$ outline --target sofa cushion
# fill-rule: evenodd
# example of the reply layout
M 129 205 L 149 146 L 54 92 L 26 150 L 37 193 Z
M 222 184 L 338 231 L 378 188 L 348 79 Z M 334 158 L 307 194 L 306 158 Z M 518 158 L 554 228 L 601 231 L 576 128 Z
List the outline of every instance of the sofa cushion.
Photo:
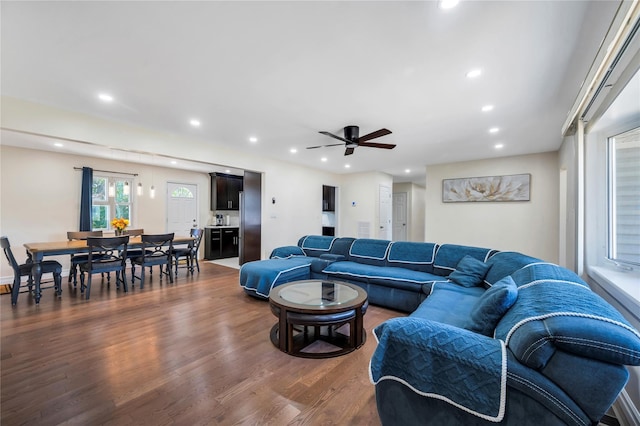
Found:
M 332 263 L 325 268 L 322 272 L 326 274 L 333 279 L 351 281 L 358 281 L 381 285 L 392 288 L 396 288 L 421 292 L 423 284 L 430 283 L 440 277 L 428 273 L 401 268 L 387 267 L 378 267 L 351 261 L 341 261 Z
M 463 287 L 454 283 L 440 281 L 433 284 L 431 293 L 410 316 L 431 320 L 451 325 L 462 328 L 468 319 L 471 311 L 479 299 L 485 292 L 484 287 Z
M 473 257 L 466 255 L 458 263 L 455 270 L 448 276 L 448 279 L 456 283 L 465 287 L 470 287 L 479 286 L 483 284 L 486 273 L 489 268 L 487 264 Z
M 356 239 L 350 247 L 349 256 L 351 261 L 352 260 L 362 264 L 367 264 L 377 266 L 386 266 L 386 259 L 391 242 L 386 240 L 368 239 Z
M 498 252 L 495 250 L 484 248 L 465 246 L 450 244 L 443 244 L 437 248 L 434 263 L 434 273 L 443 276 L 447 276 L 456 269 L 457 264 L 464 256 L 468 255 L 480 261 L 485 262 L 493 255 Z
M 495 329 L 500 320 L 508 310 L 515 302 L 518 296 L 518 291 L 515 283 L 511 277 L 507 276 L 495 284 L 482 295 L 475 304 L 467 321 L 463 327 L 469 330 L 476 332 L 492 337 Z
M 436 250 L 438 245 L 434 243 L 412 242 L 393 242 L 388 252 L 387 261 L 388 266 L 400 267 L 429 273 L 433 272 L 433 264 Z

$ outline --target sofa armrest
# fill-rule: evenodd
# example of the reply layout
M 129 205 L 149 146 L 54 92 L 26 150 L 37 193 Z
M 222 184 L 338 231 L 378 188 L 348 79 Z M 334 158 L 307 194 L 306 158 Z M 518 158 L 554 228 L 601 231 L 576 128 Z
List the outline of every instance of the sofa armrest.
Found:
M 329 260 L 327 261 L 333 262 L 337 261 L 346 260 L 346 257 L 342 255 L 338 254 L 322 254 L 321 256 L 320 254 L 320 259 Z
M 329 265 L 337 261 L 342 261 L 346 260 L 345 256 L 341 255 L 329 254 L 324 254 L 317 258 L 312 260 L 311 267 L 311 271 L 318 274 L 323 273 L 324 269 Z
M 300 247 L 296 246 L 282 246 L 284 247 L 279 247 L 273 250 L 270 256 L 270 259 L 279 258 L 286 258 L 294 256 L 307 256 L 304 252 Z
M 420 395 L 443 400 L 482 419 L 497 422 L 501 421 L 505 413 L 507 364 L 506 349 L 502 341 L 450 325 L 420 318 L 406 317 L 388 320 L 374 329 L 374 334 L 379 343 L 370 362 L 370 378 L 375 385 L 383 380 L 395 380 L 407 386 L 414 392 Z

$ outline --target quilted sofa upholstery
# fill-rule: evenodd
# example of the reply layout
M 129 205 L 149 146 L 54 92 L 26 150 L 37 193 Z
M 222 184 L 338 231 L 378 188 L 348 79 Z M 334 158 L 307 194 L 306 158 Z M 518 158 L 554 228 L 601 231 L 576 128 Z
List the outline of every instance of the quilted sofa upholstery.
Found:
M 320 244 L 315 238 L 302 237 L 297 246 L 274 250 L 274 260 L 298 262 L 304 258 L 308 267 L 308 278 L 334 279 L 353 283 L 368 290 L 369 302 L 409 313 L 381 324 L 373 330 L 378 344 L 369 366 L 371 382 L 375 384 L 378 410 L 383 425 L 474 425 L 505 424 L 514 425 L 597 424 L 615 400 L 628 379 L 627 365 L 640 365 L 640 334 L 609 304 L 590 290 L 587 284 L 572 271 L 519 253 L 448 244 L 397 242 L 368 239 L 333 239 L 329 247 L 325 241 L 322 249 L 302 246 Z M 482 268 L 482 278 L 474 285 L 461 285 L 458 278 L 463 271 L 462 263 L 470 259 Z M 494 317 L 478 316 L 492 296 L 512 295 L 507 308 Z M 483 331 L 478 333 L 477 318 Z

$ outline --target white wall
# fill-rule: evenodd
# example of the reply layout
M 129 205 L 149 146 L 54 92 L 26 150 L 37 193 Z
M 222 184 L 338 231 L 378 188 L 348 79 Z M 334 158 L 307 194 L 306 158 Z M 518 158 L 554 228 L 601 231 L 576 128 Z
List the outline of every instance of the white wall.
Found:
M 407 227 L 407 240 L 419 242 L 424 241 L 425 231 L 425 223 L 424 219 L 425 211 L 425 188 L 413 183 L 394 183 L 393 188 L 393 193 L 407 193 L 407 214 L 408 218 Z
M 205 226 L 209 217 L 209 193 L 210 183 L 208 174 L 167 168 L 149 166 L 132 163 L 19 148 L 2 145 L 0 149 L 0 188 L 2 197 L 0 207 L 0 233 L 9 237 L 14 254 L 19 261 L 25 260 L 25 253 L 22 247 L 23 243 L 62 240 L 66 240 L 66 232 L 78 230 L 81 178 L 81 172 L 73 168 L 85 166 L 96 169 L 140 174 L 134 180 L 132 192 L 134 199 L 134 207 L 131 226 L 135 228 L 144 228 L 146 233 L 166 232 L 166 181 L 195 184 L 198 188 L 199 210 L 199 226 Z M 4 260 L 0 265 L 0 275 L 4 280 L 13 274 Z M 138 182 L 143 182 L 145 192 L 143 196 L 137 198 L 135 188 Z M 149 196 L 149 186 L 153 183 L 156 189 L 156 197 L 152 200 Z M 68 255 L 55 258 L 68 268 Z M 97 171 L 93 174 L 103 174 Z
M 372 172 L 368 173 L 363 173 L 344 175 L 340 187 L 339 195 L 340 207 L 340 219 L 339 236 L 348 237 L 358 237 L 358 224 L 361 222 L 369 223 L 369 232 L 370 238 L 377 238 L 380 214 L 379 211 L 379 189 L 380 185 L 386 186 L 392 188 L 393 184 L 393 180 L 391 176 L 380 172 Z
M 552 262 L 558 263 L 558 152 L 547 153 L 427 166 L 426 189 L 425 240 L 433 242 L 460 244 L 493 248 L 501 250 L 516 251 Z M 452 178 L 520 174 L 531 173 L 531 187 L 530 202 L 486 202 L 442 203 L 442 180 Z

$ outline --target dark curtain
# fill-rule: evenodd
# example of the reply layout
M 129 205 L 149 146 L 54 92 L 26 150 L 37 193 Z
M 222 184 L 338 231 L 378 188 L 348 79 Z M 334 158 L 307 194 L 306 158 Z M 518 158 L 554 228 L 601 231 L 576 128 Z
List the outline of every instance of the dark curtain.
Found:
M 80 215 L 79 231 L 91 231 L 92 225 L 91 217 L 92 201 L 93 169 L 88 167 L 82 167 L 82 183 L 81 192 Z

